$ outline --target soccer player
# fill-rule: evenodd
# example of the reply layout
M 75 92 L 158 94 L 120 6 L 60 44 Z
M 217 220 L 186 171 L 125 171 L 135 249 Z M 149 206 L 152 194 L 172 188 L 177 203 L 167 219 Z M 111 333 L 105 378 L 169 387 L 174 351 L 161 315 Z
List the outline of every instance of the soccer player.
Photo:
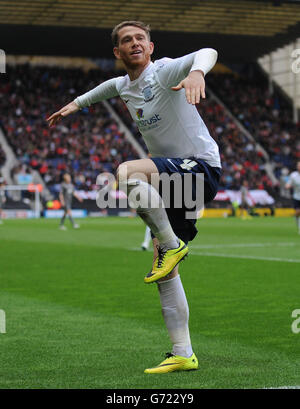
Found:
M 57 112 L 48 117 L 50 127 L 64 117 L 96 102 L 114 97 L 119 95 L 126 104 L 144 139 L 152 158 L 127 161 L 118 167 L 118 178 L 119 188 L 125 190 L 132 197 L 139 197 L 140 201 L 136 207 L 137 213 L 150 228 L 153 236 L 154 259 L 152 269 L 144 278 L 145 283 L 157 282 L 163 316 L 173 346 L 172 353 L 167 354 L 166 359 L 157 366 L 145 369 L 145 373 L 164 373 L 174 371 L 198 369 L 198 361 L 191 344 L 189 329 L 189 309 L 184 289 L 178 271 L 178 264 L 186 255 L 188 251 L 187 243 L 197 235 L 196 219 L 186 218 L 186 208 L 164 207 L 162 201 L 163 192 L 159 191 L 161 186 L 157 181 L 161 174 L 177 175 L 183 179 L 183 175 L 192 173 L 195 184 L 196 176 L 202 174 L 204 185 L 204 203 L 211 201 L 216 196 L 221 170 L 221 166 L 218 146 L 209 133 L 195 106 L 205 95 L 205 74 L 211 70 L 217 59 L 217 52 L 210 48 L 205 48 L 176 59 L 165 58 L 152 62 L 151 57 L 155 47 L 150 38 L 150 27 L 141 22 L 125 21 L 116 26 L 112 33 L 114 57 L 123 61 L 127 72 L 127 76 L 114 78 L 104 82 L 92 90 L 80 96 Z M 146 177 L 136 177 L 137 173 Z
M 71 182 L 71 177 L 70 175 L 66 173 L 63 178 L 64 180 L 62 184 L 61 185 L 61 192 L 60 190 L 59 198 L 64 210 L 64 213 L 61 219 L 59 228 L 62 230 L 66 230 L 64 223 L 66 216 L 68 216 L 70 220 L 73 227 L 73 228 L 78 229 L 80 226 L 74 222 L 71 211 L 72 207 L 72 202 L 73 196 L 75 197 L 81 202 L 84 200 L 75 193 L 74 185 Z
M 300 234 L 300 161 L 298 161 L 297 164 L 297 170 L 293 172 L 290 174 L 288 183 L 286 184 L 286 188 L 289 189 L 293 188 L 293 195 L 292 195 L 294 203 L 295 214 L 297 227 L 298 229 L 298 234 Z
M 240 217 L 245 220 L 248 219 L 252 219 L 252 218 L 249 214 L 248 210 L 249 208 L 248 199 L 249 189 L 249 185 L 247 180 L 244 180 L 241 187 L 240 191 L 241 195 L 241 201 L 240 208 L 241 214 L 240 212 Z

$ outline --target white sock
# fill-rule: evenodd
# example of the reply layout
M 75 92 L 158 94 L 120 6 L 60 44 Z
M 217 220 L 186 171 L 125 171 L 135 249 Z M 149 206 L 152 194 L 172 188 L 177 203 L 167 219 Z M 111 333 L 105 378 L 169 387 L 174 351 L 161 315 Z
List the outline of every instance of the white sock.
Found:
M 173 345 L 172 354 L 189 357 L 193 354 L 190 337 L 188 324 L 189 318 L 189 309 L 186 297 L 179 274 L 177 276 L 169 280 L 158 282 L 158 287 L 164 320 L 169 333 L 170 338 Z
M 146 227 L 145 234 L 143 243 L 142 244 L 145 248 L 149 248 L 148 247 L 151 240 L 151 231 L 149 227 L 147 225 Z
M 129 201 L 129 205 L 134 208 L 136 208 L 137 213 L 151 230 L 159 242 L 161 247 L 168 248 L 177 248 L 180 243 L 171 226 L 161 198 L 156 189 L 150 184 L 141 180 L 133 179 L 129 179 L 126 183 L 128 191 Z M 120 184 L 120 187 L 123 191 L 124 187 Z

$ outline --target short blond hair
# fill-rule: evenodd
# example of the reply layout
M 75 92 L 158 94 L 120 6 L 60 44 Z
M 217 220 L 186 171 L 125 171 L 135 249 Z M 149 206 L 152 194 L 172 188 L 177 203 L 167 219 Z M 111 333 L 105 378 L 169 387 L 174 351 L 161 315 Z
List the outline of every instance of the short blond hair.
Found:
M 131 20 L 133 21 L 124 21 L 115 26 L 112 32 L 111 36 L 113 45 L 116 47 L 118 46 L 119 40 L 118 32 L 124 27 L 129 26 L 134 26 L 139 28 L 145 31 L 150 42 L 150 30 L 151 32 L 150 26 L 141 21 L 137 21 Z

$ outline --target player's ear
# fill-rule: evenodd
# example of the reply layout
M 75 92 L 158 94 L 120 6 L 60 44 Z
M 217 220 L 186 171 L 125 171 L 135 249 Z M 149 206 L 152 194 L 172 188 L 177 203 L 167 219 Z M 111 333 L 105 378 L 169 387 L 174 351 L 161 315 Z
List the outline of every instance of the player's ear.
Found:
M 154 43 L 152 42 L 148 43 L 150 44 L 150 55 L 152 55 L 154 51 Z
M 119 49 L 118 47 L 114 47 L 113 50 L 113 52 L 115 56 L 117 59 L 121 59 Z

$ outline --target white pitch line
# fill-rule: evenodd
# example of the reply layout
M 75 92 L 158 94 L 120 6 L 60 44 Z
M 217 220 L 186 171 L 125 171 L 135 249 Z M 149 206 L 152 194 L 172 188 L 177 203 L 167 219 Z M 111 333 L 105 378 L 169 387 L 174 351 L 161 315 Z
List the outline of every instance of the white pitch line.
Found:
M 300 259 L 279 258 L 275 257 L 264 257 L 247 255 L 243 255 L 229 254 L 222 253 L 202 252 L 197 252 L 192 250 L 194 249 L 191 249 L 190 253 L 191 255 L 206 256 L 216 257 L 227 258 L 249 259 L 257 260 L 270 261 L 284 262 L 293 263 L 300 263 Z M 141 252 L 141 247 L 131 247 L 133 248 L 129 248 L 129 250 L 133 251 L 137 251 Z
M 195 255 L 204 256 L 208 256 L 219 257 L 228 258 L 249 259 L 257 260 L 272 261 L 284 262 L 295 263 L 300 263 L 300 259 L 294 259 L 271 257 L 264 257 L 245 255 L 239 255 L 219 253 L 203 252 L 197 252 L 191 251 L 191 254 Z
M 277 246 L 282 247 L 286 247 L 300 245 L 300 243 L 288 242 L 275 243 L 267 242 L 265 243 L 241 243 L 221 244 L 215 244 L 209 245 L 211 244 L 205 245 L 192 245 L 191 248 L 200 249 L 205 249 L 224 248 L 237 248 L 258 247 L 273 247 Z
M 296 385 L 294 386 L 286 386 L 276 387 L 262 388 L 265 389 L 300 389 L 300 385 Z

